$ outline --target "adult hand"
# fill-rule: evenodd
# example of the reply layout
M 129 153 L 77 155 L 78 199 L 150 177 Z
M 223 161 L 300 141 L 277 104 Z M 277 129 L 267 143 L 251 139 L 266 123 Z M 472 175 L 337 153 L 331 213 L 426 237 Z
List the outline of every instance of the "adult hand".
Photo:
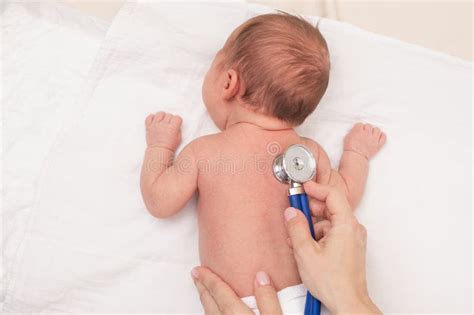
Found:
M 206 267 L 196 267 L 191 272 L 194 283 L 199 292 L 201 302 L 204 308 L 206 314 L 234 314 L 253 315 L 255 314 L 236 294 L 228 284 Z M 268 314 L 277 315 L 282 313 L 279 301 L 275 290 L 268 275 L 264 272 L 260 271 L 256 275 L 254 283 L 254 294 L 260 314 L 264 315 Z
M 285 209 L 285 216 L 291 245 L 293 249 L 301 279 L 313 296 L 317 297 L 329 310 L 332 314 L 345 313 L 381 313 L 369 298 L 367 290 L 365 268 L 366 230 L 357 220 L 344 194 L 333 187 L 312 182 L 306 182 L 304 186 L 306 193 L 311 197 L 325 204 L 326 215 L 331 225 L 326 225 L 323 237 L 317 242 L 312 239 L 308 228 L 306 219 L 300 211 L 293 208 Z

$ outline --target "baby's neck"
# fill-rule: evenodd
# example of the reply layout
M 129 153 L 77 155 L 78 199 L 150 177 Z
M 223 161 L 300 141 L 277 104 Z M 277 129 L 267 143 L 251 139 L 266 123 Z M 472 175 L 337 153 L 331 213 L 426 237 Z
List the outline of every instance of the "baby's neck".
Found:
M 236 105 L 227 118 L 224 130 L 226 130 L 235 126 L 243 123 L 250 124 L 265 130 L 271 130 L 275 131 L 292 129 L 293 127 L 291 124 L 270 116 L 259 113 L 251 109 Z

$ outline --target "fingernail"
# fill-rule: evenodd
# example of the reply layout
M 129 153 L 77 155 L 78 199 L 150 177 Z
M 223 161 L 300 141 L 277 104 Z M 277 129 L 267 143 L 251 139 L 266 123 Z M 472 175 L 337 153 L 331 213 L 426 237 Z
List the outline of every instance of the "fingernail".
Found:
M 197 267 L 196 267 L 192 269 L 191 272 L 191 276 L 196 279 L 200 278 L 199 277 L 199 273 L 197 269 Z
M 258 284 L 262 286 L 271 284 L 270 283 L 270 280 L 268 275 L 263 271 L 260 271 L 256 273 L 256 280 Z
M 291 208 L 287 208 L 284 213 L 285 219 L 287 221 L 289 221 L 295 217 L 296 217 L 297 213 L 295 208 L 289 207 Z

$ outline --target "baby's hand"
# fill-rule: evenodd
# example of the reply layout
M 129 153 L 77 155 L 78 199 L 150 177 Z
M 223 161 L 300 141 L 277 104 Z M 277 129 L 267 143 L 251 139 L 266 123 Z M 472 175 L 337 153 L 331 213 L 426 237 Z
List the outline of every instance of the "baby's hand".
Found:
M 386 136 L 380 129 L 368 124 L 357 123 L 352 129 L 346 136 L 344 142 L 344 151 L 352 151 L 362 155 L 369 160 L 379 151 L 386 141 Z
M 156 147 L 165 148 L 170 150 L 174 152 L 177 148 L 180 143 L 181 139 L 181 128 L 182 120 L 179 116 L 170 114 L 170 113 L 159 112 L 155 114 L 151 114 L 145 119 L 146 131 L 146 141 L 148 147 Z

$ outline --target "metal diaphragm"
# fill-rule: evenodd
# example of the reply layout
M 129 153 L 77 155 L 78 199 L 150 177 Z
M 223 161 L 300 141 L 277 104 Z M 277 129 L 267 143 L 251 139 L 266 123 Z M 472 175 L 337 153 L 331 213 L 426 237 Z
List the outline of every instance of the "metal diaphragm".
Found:
M 273 162 L 273 172 L 276 178 L 283 183 L 291 183 L 289 182 L 303 183 L 309 181 L 316 175 L 316 161 L 311 151 L 306 146 L 299 144 L 295 144 L 288 147 L 286 151 L 276 157 Z

